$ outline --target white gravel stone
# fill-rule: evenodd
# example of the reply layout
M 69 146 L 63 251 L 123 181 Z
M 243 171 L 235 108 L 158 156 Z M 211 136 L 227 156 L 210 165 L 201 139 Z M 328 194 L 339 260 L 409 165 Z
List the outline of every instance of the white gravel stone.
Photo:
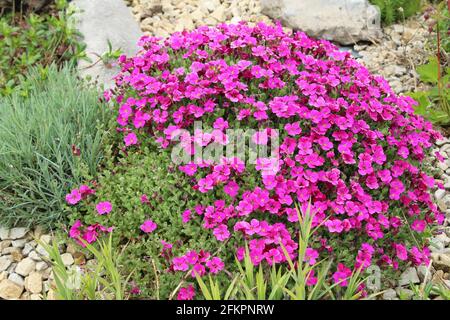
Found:
M 27 228 L 12 228 L 9 233 L 9 239 L 15 240 L 18 239 L 22 238 L 28 233 L 29 229 Z
M 11 273 L 8 277 L 9 280 L 21 286 L 25 285 L 24 284 L 24 278 L 16 273 Z
M 36 263 L 30 258 L 28 257 L 18 263 L 15 270 L 17 274 L 24 276 L 28 276 L 31 272 L 35 270 Z
M 399 286 L 407 286 L 411 283 L 413 284 L 420 283 L 420 280 L 417 273 L 416 269 L 413 267 L 409 267 L 401 274 L 399 282 Z
M 445 196 L 446 192 L 444 189 L 438 189 L 435 193 L 435 198 L 436 200 L 440 200 Z
M 0 272 L 7 270 L 8 268 L 12 263 L 12 258 L 9 256 L 1 256 L 0 259 Z
M 73 264 L 74 262 L 74 260 L 71 254 L 69 253 L 65 253 L 61 255 L 61 258 L 65 266 L 69 266 Z
M 27 242 L 27 240 L 25 239 L 20 239 L 12 241 L 12 246 L 18 248 L 23 248 Z

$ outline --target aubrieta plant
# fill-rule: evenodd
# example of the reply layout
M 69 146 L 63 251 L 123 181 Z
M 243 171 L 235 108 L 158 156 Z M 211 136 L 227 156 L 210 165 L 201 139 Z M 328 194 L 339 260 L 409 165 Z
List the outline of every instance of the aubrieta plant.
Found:
M 114 101 L 117 112 L 117 131 L 123 140 L 121 147 L 124 155 L 138 153 L 152 143 L 158 143 L 163 153 L 172 150 L 180 143 L 174 132 L 184 130 L 191 134 L 183 136 L 182 142 L 186 147 L 198 142 L 203 147 L 216 143 L 226 146 L 229 142 L 226 130 L 235 128 L 254 129 L 266 135 L 266 139 L 256 139 L 256 145 L 267 145 L 273 135 L 278 135 L 277 158 L 257 158 L 254 165 L 236 157 L 223 157 L 217 162 L 193 160 L 175 167 L 202 201 L 189 206 L 179 202 L 179 218 L 185 226 L 201 223 L 202 232 L 215 238 L 218 246 L 228 248 L 210 257 L 187 247 L 173 259 L 170 271 L 184 271 L 192 268 L 200 275 L 219 272 L 235 262 L 219 255 L 229 250 L 240 259 L 244 257 L 246 241 L 253 265 L 287 263 L 286 254 L 294 261 L 298 251 L 296 202 L 303 209 L 311 200 L 311 210 L 315 213 L 312 228 L 319 227 L 310 240 L 305 254 L 310 261 L 332 258 L 335 264 L 330 271 L 334 282 L 340 282 L 356 270 L 363 270 L 375 264 L 385 268 L 402 269 L 408 264 L 421 265 L 429 262 L 426 239 L 435 225 L 443 222 L 444 216 L 433 202 L 429 190 L 437 186 L 433 178 L 427 174 L 427 160 L 434 142 L 441 137 L 431 124 L 413 113 L 414 99 L 396 96 L 384 78 L 371 75 L 365 67 L 327 41 L 311 39 L 301 32 L 286 33 L 280 25 L 272 26 L 260 23 L 254 27 L 242 22 L 235 25 L 220 24 L 216 27 L 200 27 L 193 31 L 176 32 L 167 39 L 145 36 L 138 42 L 142 49 L 136 57 L 120 56 L 121 73 L 116 76 L 116 88 L 105 93 L 105 99 Z M 99 224 L 111 227 L 108 218 L 116 210 L 126 210 L 112 204 L 111 213 L 97 215 L 95 205 L 112 199 L 99 198 L 96 191 L 82 210 L 96 216 Z M 152 234 L 162 234 L 163 229 L 151 223 Z M 212 133 L 193 128 L 197 120 Z M 83 197 L 74 192 L 77 200 L 69 204 L 78 206 Z M 136 234 L 142 233 L 138 227 L 147 222 L 137 221 Z M 158 207 L 154 207 L 152 215 L 158 215 Z M 194 156 L 197 149 L 188 148 Z M 142 206 L 149 199 L 141 198 Z

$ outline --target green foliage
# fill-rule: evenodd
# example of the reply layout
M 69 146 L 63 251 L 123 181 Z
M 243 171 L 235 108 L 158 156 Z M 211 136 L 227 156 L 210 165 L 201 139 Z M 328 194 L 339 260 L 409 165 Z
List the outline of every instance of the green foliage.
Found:
M 419 102 L 415 109 L 416 114 L 422 115 L 434 123 L 442 125 L 448 125 L 450 122 L 450 91 L 447 85 L 449 83 L 450 75 L 450 68 L 446 68 L 443 76 L 439 74 L 441 69 L 437 57 L 431 56 L 427 64 L 417 67 L 417 71 L 421 80 L 433 86 L 429 91 L 419 91 L 407 94 Z
M 359 286 L 364 283 L 359 270 L 355 270 L 352 274 L 345 289 L 340 287 L 339 282 L 332 285 L 329 278 L 331 261 L 321 261 L 313 265 L 304 262 L 306 250 L 309 246 L 311 235 L 315 233 L 319 227 L 312 229 L 313 215 L 308 207 L 303 213 L 299 213 L 299 231 L 298 254 L 296 262 L 292 261 L 288 253 L 284 250 L 285 256 L 288 261 L 288 266 L 282 265 L 277 268 L 274 264 L 269 271 L 261 265 L 257 269 L 252 262 L 247 247 L 243 262 L 243 264 L 236 259 L 237 275 L 232 278 L 231 283 L 221 284 L 218 279 L 213 280 L 209 275 L 209 286 L 197 275 L 197 281 L 205 300 L 231 300 L 235 299 L 254 300 L 278 300 L 282 299 L 301 300 L 318 300 L 322 299 L 355 300 L 361 298 L 361 294 L 358 290 Z M 317 283 L 307 285 L 309 275 L 317 277 Z
M 56 298 L 59 300 L 124 300 L 128 299 L 126 292 L 126 285 L 130 276 L 124 277 L 119 270 L 119 261 L 121 253 L 115 249 L 112 244 L 112 236 L 107 240 L 101 240 L 96 245 L 92 245 L 85 243 L 87 251 L 92 255 L 96 263 L 90 266 L 85 266 L 83 270 L 76 266 L 68 267 L 65 266 L 61 257 L 56 240 L 52 245 L 50 245 L 37 241 L 42 245 L 49 255 L 56 286 Z
M 106 156 L 108 160 L 97 180 L 97 185 L 102 187 L 96 189 L 96 194 L 84 200 L 82 205 L 66 208 L 72 212 L 71 217 L 72 222 L 79 219 L 88 224 L 100 223 L 105 226 L 114 226 L 114 245 L 119 246 L 126 245 L 121 261 L 125 274 L 135 270 L 131 279 L 141 291 L 141 297 L 157 298 L 166 299 L 181 280 L 183 274 L 166 272 L 170 262 L 160 255 L 162 247 L 161 240 L 174 244 L 173 252 L 175 256 L 185 254 L 186 248 L 209 251 L 213 254 L 221 250 L 220 257 L 233 261 L 234 257 L 231 249 L 227 251 L 222 247 L 218 248 L 217 241 L 211 233 L 202 232 L 201 221 L 192 221 L 188 224 L 182 224 L 181 214 L 185 209 L 193 207 L 198 202 L 207 203 L 209 195 L 199 195 L 186 180 L 183 173 L 176 169 L 170 158 L 170 152 L 158 149 L 155 145 L 146 145 L 137 153 L 131 153 L 127 156 L 110 154 Z M 113 209 L 109 214 L 100 216 L 95 212 L 95 204 L 106 199 L 112 203 Z M 152 234 L 144 234 L 139 227 L 148 218 L 152 219 L 158 226 Z M 145 193 L 149 199 L 149 204 L 142 204 L 139 197 Z M 113 145 L 111 151 L 116 149 Z
M 0 16 L 0 96 L 13 94 L 14 90 L 19 90 L 22 95 L 27 95 L 33 84 L 27 80 L 26 75 L 31 66 L 41 65 L 45 70 L 52 62 L 61 65 L 66 61 L 75 67 L 78 59 L 84 57 L 84 45 L 77 42 L 78 33 L 73 25 L 72 12 L 69 8 L 66 0 L 58 0 L 51 12 L 39 15 L 34 13 L 24 16 L 12 12 Z
M 450 75 L 450 68 L 448 64 L 448 56 L 450 48 L 450 39 L 448 31 L 450 27 L 449 11 L 446 5 L 443 1 L 437 8 L 434 17 L 436 20 L 435 30 L 437 34 L 435 46 L 436 53 L 433 53 L 428 59 L 428 63 L 417 67 L 416 70 L 420 77 L 420 80 L 431 86 L 430 90 L 407 93 L 419 103 L 415 108 L 416 113 L 425 117 L 434 123 L 446 126 L 450 124 L 450 89 L 449 85 Z
M 65 222 L 62 209 L 65 195 L 72 186 L 95 174 L 101 159 L 105 134 L 104 129 L 109 118 L 109 109 L 98 101 L 98 90 L 78 80 L 73 69 L 65 67 L 59 72 L 54 64 L 47 69 L 33 68 L 27 77 L 31 88 L 28 98 L 23 98 L 18 91 L 8 97 L 0 98 L 0 171 L 0 225 L 23 224 L 28 225 L 43 224 L 50 227 L 59 222 Z
M 371 4 L 378 6 L 380 9 L 383 23 L 388 25 L 398 21 L 400 21 L 413 15 L 418 12 L 421 8 L 421 0 L 370 0 Z

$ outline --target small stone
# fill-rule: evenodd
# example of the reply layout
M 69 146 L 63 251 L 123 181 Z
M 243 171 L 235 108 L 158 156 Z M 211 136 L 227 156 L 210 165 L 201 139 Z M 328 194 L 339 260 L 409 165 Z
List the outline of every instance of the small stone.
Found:
M 397 291 L 397 293 L 400 299 L 405 300 L 409 300 L 414 296 L 414 292 L 412 290 L 404 288 L 398 288 Z
M 0 226 L 0 240 L 8 240 L 9 238 L 9 229 Z
M 30 243 L 26 243 L 22 251 L 22 252 L 24 255 L 28 255 L 30 252 L 34 250 L 34 248 Z
M 67 253 L 65 253 L 61 255 L 61 258 L 65 266 L 69 266 L 73 264 L 74 262 L 74 260 L 71 254 Z
M 10 266 L 12 262 L 12 258 L 9 256 L 3 256 L 1 257 L 0 258 L 0 272 L 7 270 L 9 266 Z
M 437 253 L 433 252 L 432 254 L 431 252 L 431 258 L 433 262 L 433 266 L 438 270 L 442 270 L 445 272 L 450 272 L 450 255 L 441 253 Z
M 46 262 L 42 261 L 38 262 L 36 264 L 36 270 L 38 271 L 42 271 L 48 268 L 48 264 Z
M 446 192 L 444 192 L 446 191 L 442 189 L 438 189 L 435 193 L 435 196 L 436 200 L 441 200 L 444 196 Z
M 395 290 L 393 289 L 387 289 L 383 294 L 383 300 L 391 300 L 398 299 L 397 296 L 397 294 Z
M 18 262 L 23 259 L 23 256 L 20 248 L 12 247 L 7 247 L 9 248 L 5 248 L 2 252 L 4 254 L 9 254 L 14 262 Z
M 409 267 L 401 274 L 399 282 L 399 286 L 407 286 L 407 285 L 420 283 L 420 280 L 417 273 L 416 269 L 413 267 Z
M 57 300 L 55 291 L 51 289 L 50 289 L 47 294 L 47 295 L 46 299 L 49 300 Z
M 66 248 L 66 252 L 71 254 L 74 255 L 77 251 L 77 247 L 71 243 L 69 243 Z
M 36 272 L 31 272 L 29 276 L 25 279 L 25 288 L 30 292 L 36 294 L 41 293 L 42 291 L 43 286 L 42 281 L 42 276 L 40 273 Z
M 43 235 L 39 238 L 40 240 L 40 241 L 46 244 L 50 244 L 52 238 L 51 235 Z
M 84 265 L 86 263 L 86 259 L 85 255 L 81 252 L 75 252 L 73 255 L 74 259 L 74 263 L 77 265 Z
M 449 144 L 450 142 L 450 140 L 449 139 L 444 137 L 443 139 L 439 140 L 438 140 L 434 143 L 438 146 L 443 146 L 445 144 Z
M 20 240 L 16 240 L 12 241 L 12 246 L 16 248 L 23 248 L 27 242 L 27 240 L 25 239 L 18 239 Z
M 4 249 L 10 246 L 11 245 L 11 241 L 9 240 L 3 240 L 5 241 L 0 241 L 0 252 Z
M 39 257 L 44 257 L 48 258 L 49 257 L 49 253 L 45 250 L 45 248 L 40 245 L 37 245 L 36 250 L 36 252 L 41 256 Z
M 28 255 L 28 257 L 34 260 L 35 261 L 42 261 L 42 259 L 40 255 L 35 251 L 31 251 Z
M 18 264 L 14 262 L 8 267 L 7 271 L 9 274 L 15 272 L 15 269 L 17 265 Z
M 38 239 L 42 238 L 41 237 L 45 232 L 45 228 L 42 226 L 37 226 L 34 230 L 34 238 Z
M 24 286 L 24 281 L 23 277 L 19 275 L 16 273 L 11 273 L 8 277 L 9 280 L 21 286 Z
M 12 228 L 9 233 L 9 239 L 14 240 L 22 238 L 29 232 L 28 228 Z
M 215 19 L 220 22 L 224 22 L 226 19 L 226 12 L 224 7 L 223 6 L 219 6 L 209 15 Z
M 7 279 L 6 279 L 0 282 L 0 298 L 8 300 L 21 298 L 20 297 L 24 288 L 21 286 Z
M 1 273 L 0 271 L 0 282 L 5 279 L 7 279 L 8 273 L 6 271 L 2 271 Z
M 416 268 L 417 269 L 417 273 L 421 282 L 422 282 L 426 279 L 424 278 L 427 277 L 427 282 L 431 280 L 433 274 L 433 270 L 434 272 L 432 265 L 428 270 L 428 267 L 423 265 L 421 265 Z
M 430 243 L 429 247 L 432 252 L 440 252 L 445 248 L 444 245 L 441 240 L 436 238 L 437 237 L 430 238 Z
M 440 234 L 435 237 L 435 238 L 441 242 L 444 246 L 444 247 L 448 247 L 450 244 L 450 238 L 445 234 Z
M 21 294 L 20 300 L 30 300 L 30 293 L 25 291 L 22 295 Z
M 30 296 L 30 300 L 42 300 L 41 295 L 39 294 L 31 294 Z
M 28 257 L 18 263 L 15 271 L 20 275 L 24 276 L 28 276 L 31 272 L 35 270 L 36 263 L 30 258 Z

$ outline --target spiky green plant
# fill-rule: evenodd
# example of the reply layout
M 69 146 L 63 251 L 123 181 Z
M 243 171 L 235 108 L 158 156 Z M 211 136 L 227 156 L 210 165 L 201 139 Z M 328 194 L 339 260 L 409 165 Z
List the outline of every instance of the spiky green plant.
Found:
M 204 298 L 208 300 L 234 299 L 257 300 L 278 300 L 282 299 L 301 300 L 318 300 L 322 299 L 345 300 L 355 300 L 361 298 L 361 294 L 358 289 L 365 280 L 361 274 L 361 270 L 355 270 L 347 280 L 348 284 L 345 289 L 339 287 L 340 282 L 330 285 L 328 279 L 330 267 L 332 262 L 328 260 L 321 261 L 311 266 L 304 262 L 311 235 L 320 227 L 312 228 L 313 215 L 310 204 L 303 213 L 297 208 L 299 223 L 299 238 L 297 259 L 294 263 L 285 249 L 283 248 L 288 264 L 277 267 L 273 265 L 268 271 L 260 264 L 258 268 L 253 265 L 247 246 L 243 261 L 236 260 L 238 272 L 230 283 L 224 286 L 218 279 L 213 279 L 209 275 L 209 284 L 204 282 L 196 273 L 196 278 Z M 308 285 L 308 279 L 314 269 L 317 279 L 316 284 Z
M 91 267 L 84 267 L 84 270 L 77 270 L 72 267 L 65 266 L 61 257 L 57 242 L 55 241 L 50 245 L 37 240 L 40 245 L 47 251 L 52 268 L 56 285 L 56 298 L 59 300 L 127 300 L 126 287 L 131 274 L 126 277 L 121 274 L 119 263 L 121 252 L 114 248 L 112 242 L 112 234 L 107 240 L 103 239 L 99 241 L 94 245 L 85 243 L 87 251 L 95 258 L 96 263 Z
M 109 117 L 109 110 L 104 104 L 100 103 L 98 90 L 77 79 L 76 71 L 66 66 L 60 72 L 54 65 L 44 72 L 38 68 L 33 68 L 28 76 L 28 81 L 33 84 L 28 98 L 23 97 L 17 92 L 11 96 L 0 98 L 0 162 L 0 225 L 22 224 L 27 226 L 39 224 L 50 226 L 62 221 L 64 198 L 71 187 L 94 175 L 102 158 L 103 143 L 106 136 L 105 130 Z
M 388 25 L 401 20 L 409 17 L 413 15 L 419 11 L 421 7 L 421 0 L 370 0 L 371 3 L 379 7 L 381 12 L 382 22 Z

